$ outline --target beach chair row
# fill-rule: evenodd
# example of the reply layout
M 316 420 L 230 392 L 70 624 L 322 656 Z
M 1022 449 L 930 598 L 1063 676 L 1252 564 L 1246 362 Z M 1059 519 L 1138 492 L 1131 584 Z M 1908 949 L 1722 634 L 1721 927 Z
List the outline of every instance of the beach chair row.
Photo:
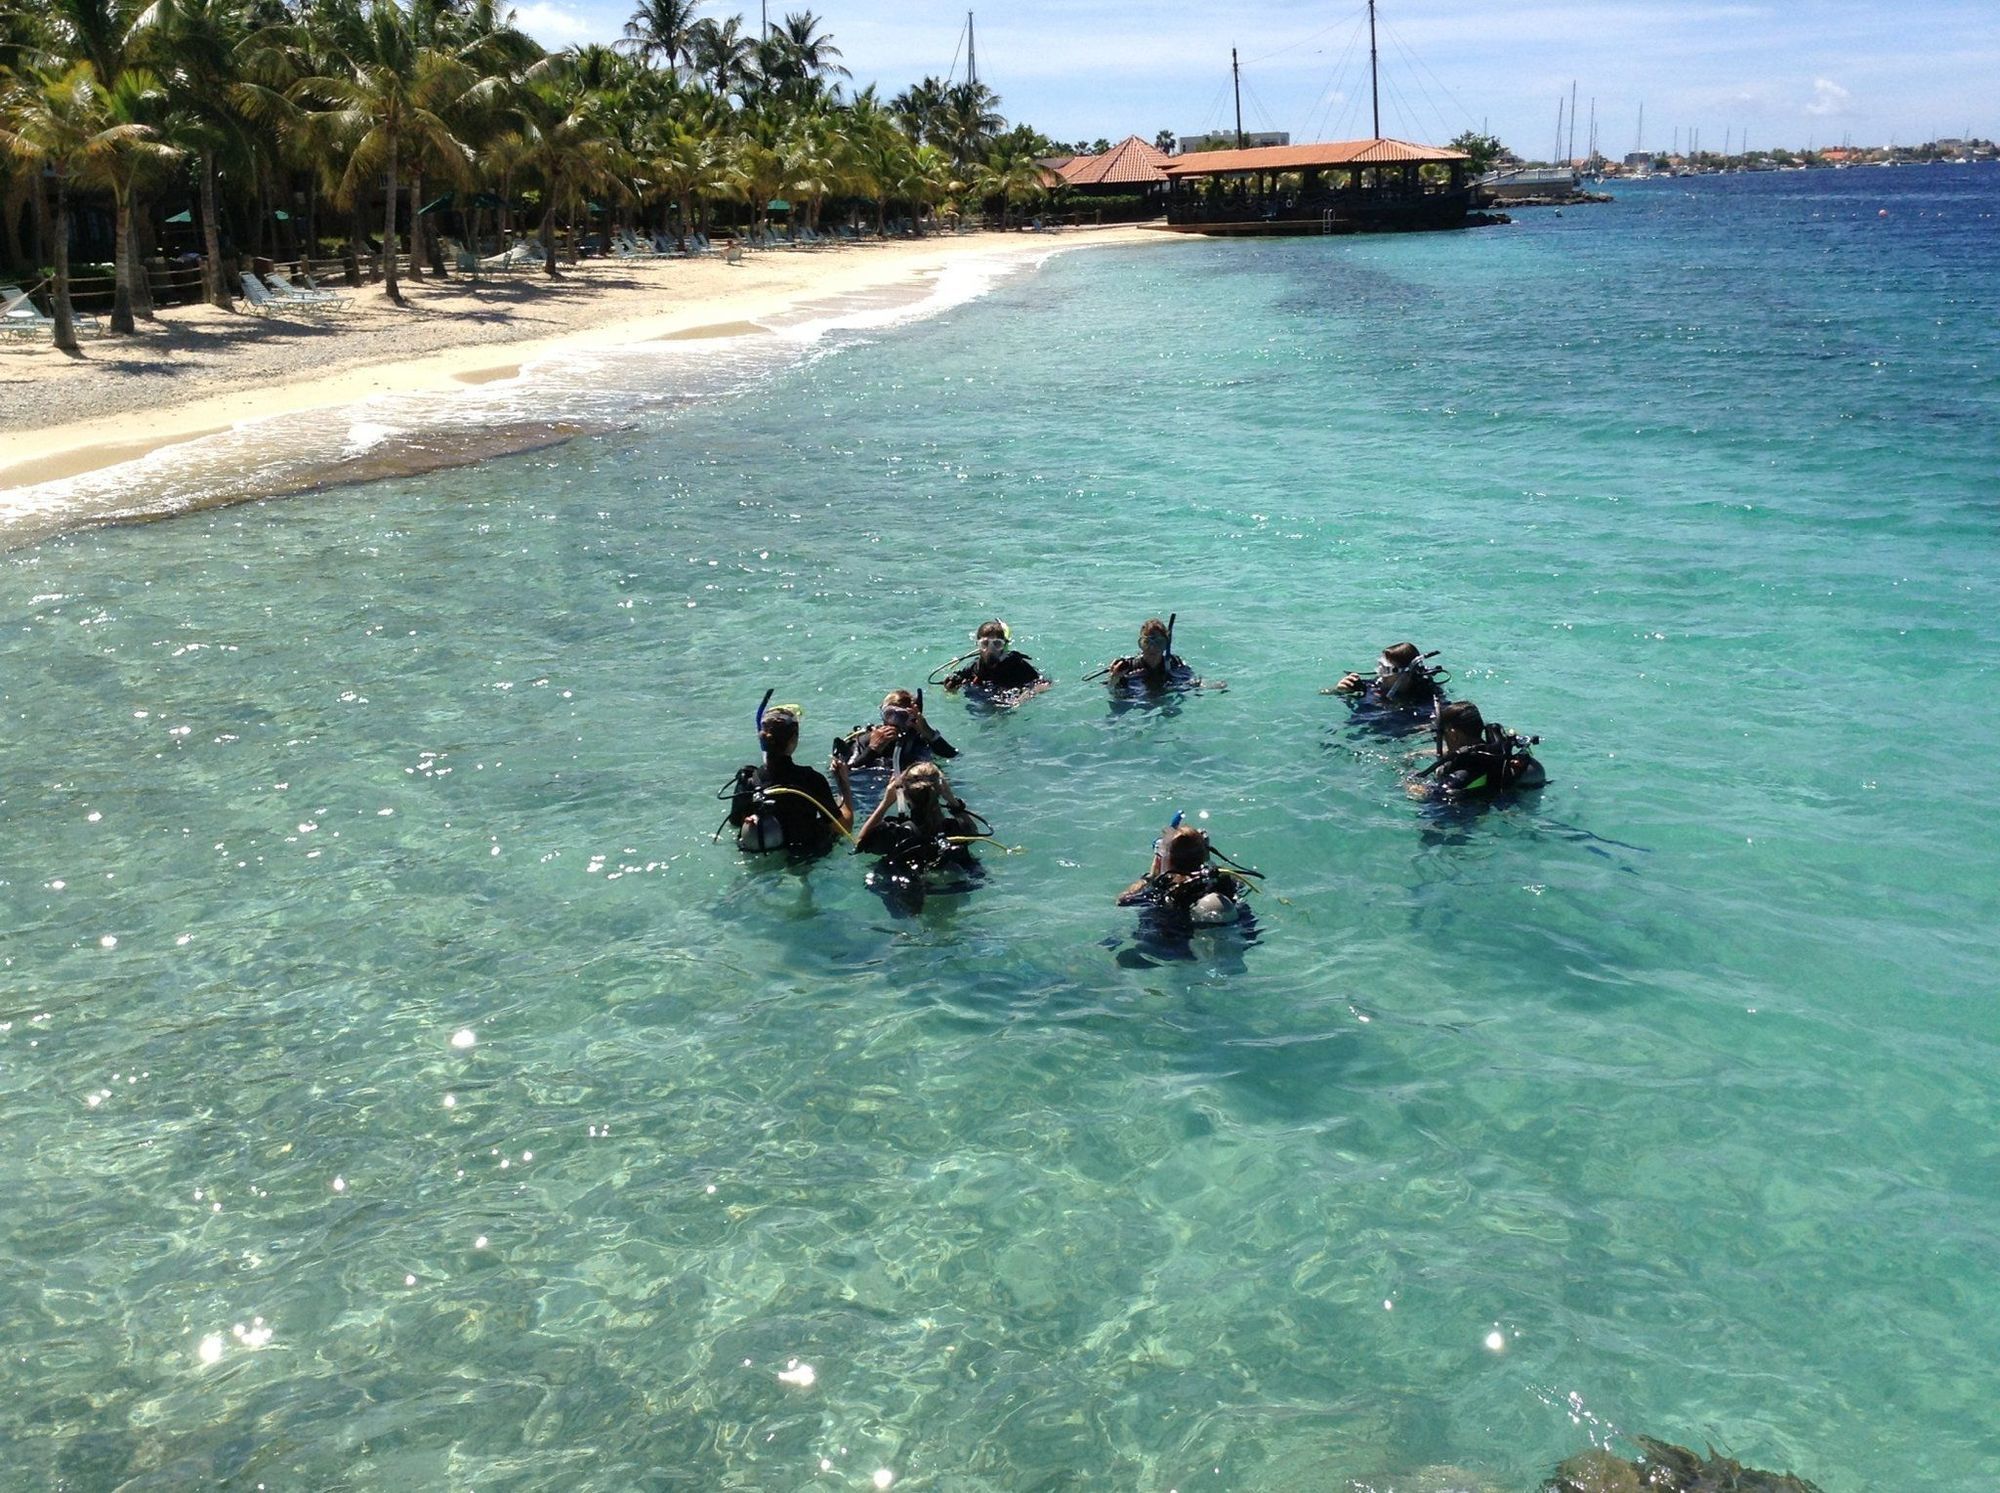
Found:
M 244 299 L 251 311 L 261 315 L 276 311 L 291 312 L 312 316 L 334 315 L 346 309 L 351 302 L 350 296 L 318 287 L 312 283 L 310 275 L 304 277 L 308 283 L 303 288 L 274 273 L 261 277 L 249 270 L 239 276 Z

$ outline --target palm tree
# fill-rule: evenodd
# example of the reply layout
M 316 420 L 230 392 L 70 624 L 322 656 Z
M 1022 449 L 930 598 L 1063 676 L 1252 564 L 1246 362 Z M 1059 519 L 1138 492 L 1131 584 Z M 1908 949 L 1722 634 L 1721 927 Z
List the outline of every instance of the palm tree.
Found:
M 180 132 L 198 155 L 200 213 L 205 247 L 204 282 L 207 301 L 222 311 L 233 307 L 223 272 L 217 199 L 216 154 L 239 121 L 236 105 L 240 49 L 250 29 L 242 0 L 154 0 L 131 23 L 135 44 L 165 82 L 183 123 Z
M 573 205 L 581 188 L 615 182 L 620 156 L 607 130 L 599 95 L 590 85 L 597 68 L 589 49 L 547 56 L 525 72 L 511 109 L 520 141 L 521 158 L 541 175 L 544 193 L 541 232 L 546 276 L 558 278 L 553 224 L 559 210 Z
M 838 62 L 843 54 L 834 44 L 831 34 L 820 31 L 821 20 L 809 11 L 787 14 L 775 35 L 783 40 L 785 52 L 800 79 L 816 92 L 826 79 L 833 77 L 850 78 L 852 73 Z
M 103 174 L 113 193 L 115 221 L 114 256 L 114 298 L 110 324 L 112 333 L 130 335 L 136 332 L 135 299 L 145 285 L 135 229 L 136 209 L 141 186 L 184 157 L 184 151 L 163 139 L 155 124 L 165 106 L 166 92 L 153 75 L 141 69 L 126 69 L 105 95 L 106 115 L 117 124 L 130 127 L 111 154 Z M 150 320 L 150 290 L 144 292 Z
M 743 33 L 741 16 L 732 16 L 720 24 L 711 18 L 698 22 L 691 33 L 691 46 L 695 70 L 705 77 L 717 95 L 726 98 L 733 93 L 740 95 L 745 92 L 752 77 L 755 58 L 755 42 Z
M 965 83 L 953 86 L 946 91 L 939 110 L 936 124 L 940 137 L 934 142 L 950 150 L 960 168 L 978 161 L 985 155 L 986 146 L 1004 125 L 1005 121 L 998 111 L 999 99 L 985 84 Z
M 787 164 L 782 153 L 750 134 L 743 134 L 734 139 L 729 150 L 728 179 L 735 192 L 750 208 L 753 237 L 762 235 L 768 221 L 769 202 L 787 185 Z
M 367 13 L 342 41 L 336 70 L 298 80 L 289 91 L 294 102 L 319 105 L 318 137 L 347 147 L 346 165 L 335 190 L 342 204 L 354 204 L 379 176 L 386 180 L 381 266 L 387 299 L 405 305 L 397 279 L 397 208 L 399 167 L 406 159 L 434 162 L 457 182 L 471 181 L 468 148 L 454 135 L 446 118 L 481 80 L 469 65 L 440 49 L 420 46 L 409 16 L 394 0 L 373 0 Z
M 656 57 L 664 57 L 670 69 L 677 69 L 693 55 L 695 15 L 699 0 L 638 0 L 637 8 L 624 28 L 624 42 L 641 60 L 650 61 Z
M 119 121 L 91 62 L 79 59 L 66 65 L 32 66 L 17 74 L 0 100 L 0 148 L 31 169 L 45 171 L 55 180 L 53 311 L 55 346 L 71 355 L 79 355 L 69 289 L 69 196 L 72 182 L 81 179 L 114 180 L 121 157 L 153 137 L 150 126 Z
M 719 157 L 714 141 L 676 121 L 668 121 L 648 152 L 646 166 L 656 190 L 674 200 L 678 209 L 677 245 L 684 254 L 696 198 L 716 195 L 722 188 Z

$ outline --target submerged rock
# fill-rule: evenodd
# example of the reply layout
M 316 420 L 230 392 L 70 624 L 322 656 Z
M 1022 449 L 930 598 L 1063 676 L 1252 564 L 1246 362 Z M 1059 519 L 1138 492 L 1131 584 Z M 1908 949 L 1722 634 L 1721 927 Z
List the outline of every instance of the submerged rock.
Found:
M 1681 1447 L 1642 1436 L 1634 1438 L 1643 1450 L 1639 1459 L 1627 1461 L 1599 1447 L 1565 1460 L 1543 1487 L 1542 1493 L 1821 1493 L 1812 1483 L 1788 1473 L 1778 1474 L 1749 1468 L 1710 1449 L 1706 1457 Z

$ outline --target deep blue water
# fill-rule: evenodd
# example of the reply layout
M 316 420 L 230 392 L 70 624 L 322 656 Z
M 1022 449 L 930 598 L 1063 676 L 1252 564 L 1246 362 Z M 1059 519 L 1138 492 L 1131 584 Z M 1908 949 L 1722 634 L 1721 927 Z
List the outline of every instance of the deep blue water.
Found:
M 593 1489 L 830 1487 L 1526 1490 L 1566 1453 L 1634 1431 L 1796 1469 L 1828 1489 L 1987 1490 L 2000 1469 L 2000 1142 L 1994 1141 L 2000 844 L 1986 825 L 1985 744 L 2000 738 L 2000 169 L 1803 173 L 1620 187 L 1617 202 L 1464 235 L 1067 253 L 935 318 L 756 361 L 734 396 L 681 404 L 635 364 L 633 429 L 479 467 L 55 538 L 0 554 L 0 1095 L 9 1121 L 0 1163 L 0 1441 L 22 1486 Z M 763 690 L 803 703 L 813 753 L 998 613 L 1060 685 L 1010 716 L 932 698 L 958 788 L 999 827 L 983 886 L 898 918 L 839 854 L 801 873 L 709 842 Z M 1360 734 L 1321 688 L 1403 636 L 1441 651 L 1459 693 L 1542 742 L 1552 784 L 1535 799 L 1462 822 L 1428 819 L 1399 784 L 1409 746 Z M 1128 962 L 1134 922 L 1111 903 L 1177 808 L 1270 877 L 1254 946 L 1204 935 L 1190 961 Z M 1229 689 L 1121 713 L 1081 677 L 1171 610 L 1181 653 Z

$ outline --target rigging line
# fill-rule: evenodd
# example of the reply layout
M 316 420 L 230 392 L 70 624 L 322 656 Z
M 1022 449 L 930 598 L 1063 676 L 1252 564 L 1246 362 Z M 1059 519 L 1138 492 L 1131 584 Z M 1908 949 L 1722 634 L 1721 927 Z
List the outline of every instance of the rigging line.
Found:
M 1365 22 L 1358 22 L 1349 35 L 1348 44 L 1341 54 L 1318 105 L 1317 114 L 1308 118 L 1309 127 L 1314 116 L 1319 119 L 1322 137 L 1331 123 L 1332 110 L 1346 95 L 1342 87 L 1347 67 L 1355 52 Z M 1309 128 L 1308 135 L 1314 132 Z
M 965 26 L 960 26 L 955 41 L 954 51 L 946 79 L 947 86 L 951 85 L 956 73 L 957 62 L 962 51 L 965 37 Z
M 1475 116 L 1463 99 L 1425 62 L 1421 56 L 1409 48 L 1391 31 L 1391 38 L 1421 72 L 1426 73 L 1451 103 L 1459 110 L 1469 129 Z
M 1337 19 L 1321 29 L 1297 40 L 1255 57 L 1243 59 L 1247 63 L 1256 63 L 1294 51 L 1308 43 L 1333 32 L 1343 23 Z
M 1261 118 L 1267 131 L 1273 129 L 1275 125 L 1275 118 L 1252 88 L 1245 84 L 1244 92 L 1253 106 L 1257 116 Z
M 1413 70 L 1409 74 L 1423 100 L 1441 127 L 1442 133 L 1440 139 L 1449 139 L 1451 132 L 1451 128 L 1441 109 L 1424 86 L 1421 76 Z M 1392 43 L 1404 57 L 1414 61 L 1407 50 L 1398 39 L 1391 36 Z

